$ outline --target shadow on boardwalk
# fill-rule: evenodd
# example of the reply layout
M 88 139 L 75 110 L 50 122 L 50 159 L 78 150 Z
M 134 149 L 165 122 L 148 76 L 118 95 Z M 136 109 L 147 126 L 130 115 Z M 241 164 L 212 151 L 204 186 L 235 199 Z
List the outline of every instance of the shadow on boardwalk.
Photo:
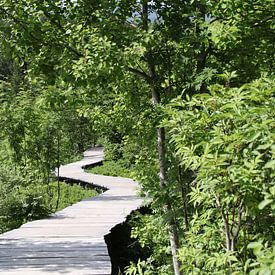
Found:
M 110 267 L 108 254 L 105 245 L 100 240 L 98 243 L 81 240 L 70 242 L 66 240 L 60 241 L 54 240 L 50 243 L 49 240 L 41 241 L 30 241 L 20 240 L 16 241 L 8 240 L 0 245 L 0 272 L 7 273 L 8 271 L 17 273 L 21 271 L 25 274 L 31 274 L 32 271 L 37 273 L 39 271 L 54 274 L 52 273 L 68 274 L 73 272 L 73 274 L 107 274 L 102 267 L 106 265 Z

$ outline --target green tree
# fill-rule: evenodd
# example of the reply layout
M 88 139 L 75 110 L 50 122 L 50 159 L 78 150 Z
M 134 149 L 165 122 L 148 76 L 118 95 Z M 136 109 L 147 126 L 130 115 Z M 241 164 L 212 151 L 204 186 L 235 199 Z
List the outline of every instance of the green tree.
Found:
M 6 0 L 1 0 L 2 36 L 18 64 L 23 64 L 26 74 L 34 82 L 42 83 L 44 88 L 55 87 L 58 96 L 52 96 L 53 105 L 68 100 L 74 107 L 82 120 L 88 118 L 93 124 L 93 131 L 100 132 L 108 135 L 108 139 L 116 142 L 118 156 L 129 156 L 139 169 L 139 177 L 144 193 L 153 196 L 153 206 L 169 227 L 175 274 L 179 274 L 181 264 L 177 258 L 178 243 L 182 242 L 182 236 L 189 230 L 197 230 L 189 224 L 195 214 L 194 207 L 189 202 L 192 183 L 197 178 L 196 171 L 184 170 L 182 163 L 182 155 L 174 156 L 175 145 L 168 142 L 161 122 L 167 115 L 164 106 L 180 95 L 192 96 L 198 93 L 210 93 L 208 86 L 217 82 L 227 87 L 237 87 L 258 77 L 263 73 L 271 73 L 273 69 L 274 49 L 274 5 L 271 0 L 259 1 L 188 1 L 171 0 L 159 1 L 62 1 L 40 1 L 28 0 L 17 2 Z M 236 245 L 228 244 L 228 252 Z M 242 202 L 237 206 L 234 207 L 240 212 Z M 20 138 L 15 144 L 24 144 Z M 191 131 L 189 139 L 194 136 Z M 65 122 L 63 115 L 60 121 Z M 232 244 L 232 233 L 229 239 Z

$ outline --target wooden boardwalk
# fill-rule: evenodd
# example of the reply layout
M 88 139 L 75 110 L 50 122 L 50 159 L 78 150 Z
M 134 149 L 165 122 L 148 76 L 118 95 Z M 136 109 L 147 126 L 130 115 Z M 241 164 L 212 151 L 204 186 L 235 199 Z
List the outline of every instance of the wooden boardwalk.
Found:
M 82 168 L 90 164 L 101 162 L 104 156 L 102 148 L 94 148 L 85 152 L 83 160 L 60 167 L 60 176 L 93 184 L 106 187 L 108 190 L 97 197 L 86 199 L 52 215 L 51 217 L 45 219 L 29 222 L 23 225 L 19 228 L 0 235 L 0 274 L 23 274 L 27 275 L 38 274 L 73 274 L 77 275 L 86 274 L 90 274 L 111 275 L 111 264 L 106 245 L 104 239 L 104 235 L 108 234 L 111 228 L 124 221 L 126 216 L 133 210 L 137 209 L 143 201 L 135 195 L 137 184 L 130 179 L 115 177 L 110 177 L 85 173 Z

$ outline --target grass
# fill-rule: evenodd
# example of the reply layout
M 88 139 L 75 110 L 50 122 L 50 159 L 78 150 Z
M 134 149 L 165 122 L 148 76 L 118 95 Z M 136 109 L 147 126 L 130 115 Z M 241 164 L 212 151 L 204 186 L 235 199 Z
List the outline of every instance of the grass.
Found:
M 62 182 L 60 182 L 61 195 L 60 197 L 59 206 L 57 210 L 61 210 L 65 208 L 86 198 L 93 197 L 99 194 L 98 193 L 95 189 L 92 189 L 87 187 L 83 187 L 78 184 L 69 184 Z M 58 184 L 57 182 L 53 182 L 51 183 L 50 184 L 50 196 L 48 196 L 48 202 L 50 206 L 51 209 L 55 209 L 58 193 Z
M 132 168 L 127 168 L 122 160 L 118 160 L 116 161 L 110 160 L 112 161 L 105 161 L 104 160 L 103 165 L 90 168 L 86 169 L 86 171 L 90 173 L 104 175 L 108 176 L 125 177 L 127 178 L 131 177 L 132 170 L 130 169 Z

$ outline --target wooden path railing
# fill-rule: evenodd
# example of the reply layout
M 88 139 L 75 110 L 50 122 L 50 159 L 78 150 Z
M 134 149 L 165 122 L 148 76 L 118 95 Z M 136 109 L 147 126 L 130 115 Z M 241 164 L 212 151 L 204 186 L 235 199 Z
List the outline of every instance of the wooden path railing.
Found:
M 96 197 L 86 199 L 62 210 L 45 219 L 29 222 L 23 225 L 19 228 L 0 235 L 0 274 L 22 274 L 26 275 L 39 274 L 73 274 L 77 275 L 86 274 L 90 274 L 111 275 L 111 262 L 104 239 L 104 235 L 108 234 L 111 228 L 124 221 L 127 215 L 133 210 L 137 209 L 143 201 L 135 195 L 137 184 L 130 179 L 89 174 L 83 171 L 82 167 L 102 161 L 104 157 L 102 148 L 94 148 L 85 152 L 83 160 L 60 167 L 60 177 L 92 184 L 104 187 L 108 190 Z

